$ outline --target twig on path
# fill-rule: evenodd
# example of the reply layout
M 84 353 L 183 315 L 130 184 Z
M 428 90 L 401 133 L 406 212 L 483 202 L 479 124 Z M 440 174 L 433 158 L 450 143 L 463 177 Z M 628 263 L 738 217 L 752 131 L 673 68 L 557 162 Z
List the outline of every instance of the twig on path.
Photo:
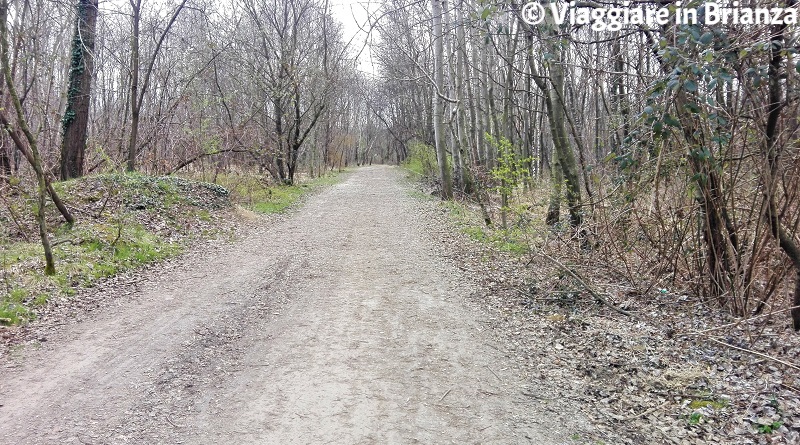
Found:
M 440 403 L 450 392 L 451 392 L 453 388 L 450 388 L 445 392 L 439 400 Z
M 185 428 L 185 426 L 178 425 L 173 422 L 168 415 L 166 416 L 165 417 L 166 421 L 171 425 L 176 428 Z
M 467 409 L 471 408 L 471 405 L 457 406 L 451 406 L 451 405 L 435 403 L 430 406 L 435 406 L 440 408 L 457 409 Z
M 62 326 L 69 324 L 66 322 L 54 322 L 56 323 L 47 324 L 43 324 L 40 326 L 44 329 L 46 329 Z
M 784 383 L 780 383 L 779 385 L 784 387 L 785 388 L 795 392 L 800 393 L 800 389 L 797 388 L 786 384 Z M 0 406 L 2 406 L 1 404 Z
M 487 365 L 484 366 L 502 383 L 504 381 Z
M 521 395 L 522 394 L 529 397 L 540 399 L 546 399 L 546 398 L 537 394 L 531 392 L 525 391 L 521 391 Z
M 498 347 L 488 343 L 483 343 L 483 345 L 488 346 L 500 352 L 504 352 L 505 351 L 501 351 Z
M 541 251 L 537 253 L 555 264 L 570 275 L 587 291 L 599 302 L 617 312 L 621 314 L 632 318 L 638 321 L 640 321 L 639 317 L 610 303 L 606 298 L 596 291 L 590 286 L 575 272 L 554 258 Z

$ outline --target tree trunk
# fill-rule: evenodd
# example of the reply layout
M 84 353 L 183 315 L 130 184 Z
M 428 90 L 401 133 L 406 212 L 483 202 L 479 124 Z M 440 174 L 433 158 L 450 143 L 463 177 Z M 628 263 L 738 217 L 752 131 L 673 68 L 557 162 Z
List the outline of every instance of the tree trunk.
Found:
M 489 58 L 491 54 L 487 48 L 484 57 L 488 85 L 487 98 L 487 106 L 488 110 L 487 119 L 487 131 L 494 137 L 498 139 L 502 136 L 503 132 L 501 128 L 498 116 L 499 113 L 495 101 L 495 81 L 492 76 L 491 72 L 494 64 L 490 62 Z M 499 155 L 495 144 L 486 144 L 487 152 L 487 168 L 491 171 L 497 164 L 497 159 Z
M 131 86 L 130 90 L 131 98 L 131 132 L 128 147 L 128 156 L 127 171 L 134 171 L 136 166 L 136 158 L 138 154 L 138 137 L 141 109 L 144 99 L 144 95 L 147 91 L 156 60 L 168 34 L 188 0 L 184 0 L 177 6 L 165 28 L 158 39 L 143 74 L 141 85 L 139 83 L 140 69 L 141 65 L 140 42 L 141 0 L 129 0 L 132 8 L 131 63 Z
M 484 125 L 484 121 L 483 116 L 486 114 L 481 112 L 483 108 L 480 104 L 482 104 L 483 91 L 485 91 L 486 85 L 482 82 L 483 76 L 479 68 L 478 45 L 473 42 L 470 46 L 471 48 L 471 58 L 473 66 L 471 70 L 467 71 L 468 75 L 472 77 L 479 86 L 483 83 L 483 88 L 475 87 L 473 91 L 469 81 L 467 84 L 470 92 L 474 92 L 470 96 L 470 113 L 473 132 L 472 138 L 475 145 L 476 156 L 473 160 L 475 165 L 482 165 L 486 158 L 486 143 L 484 135 L 486 131 Z
M 566 188 L 567 203 L 570 215 L 570 222 L 573 227 L 579 226 L 583 222 L 581 192 L 575 156 L 571 147 L 566 129 L 566 110 L 564 104 L 564 69 L 561 63 L 563 50 L 555 45 L 550 48 L 554 57 L 549 63 L 549 77 L 545 78 L 537 74 L 536 66 L 529 50 L 529 66 L 532 78 L 544 95 L 545 108 L 551 132 L 557 160 L 561 170 Z
M 487 143 L 485 133 L 495 135 L 497 131 L 496 122 L 494 118 L 495 111 L 493 97 L 494 92 L 493 85 L 493 80 L 490 74 L 490 65 L 489 56 L 493 50 L 487 41 L 483 48 L 481 63 L 484 90 L 482 99 L 485 107 L 483 114 L 484 116 L 483 133 L 478 137 L 483 141 L 484 153 L 484 164 L 487 170 L 494 168 L 495 153 L 493 144 Z M 489 31 L 487 27 L 487 36 Z
M 276 96 L 273 101 L 275 117 L 275 136 L 276 140 L 275 157 L 279 178 L 282 183 L 286 182 L 288 178 L 285 170 L 284 147 L 283 111 L 282 100 L 280 96 Z
M 566 115 L 566 110 L 563 104 L 564 82 L 564 74 L 561 62 L 560 51 L 550 67 L 550 78 L 553 86 L 549 91 L 550 112 L 548 113 L 556 151 L 565 181 L 567 203 L 570 215 L 570 223 L 574 228 L 582 223 L 582 206 L 580 185 L 575 156 L 571 147 L 565 125 Z
M 127 171 L 131 172 L 136 170 L 137 143 L 138 139 L 139 120 L 141 105 L 139 102 L 139 78 L 140 60 L 139 47 L 140 25 L 141 0 L 131 0 L 132 12 L 131 21 L 132 27 L 132 31 L 130 44 L 131 48 L 131 74 L 130 91 L 131 113 L 131 122 L 128 146 Z
M 505 58 L 507 63 L 506 70 L 505 88 L 503 100 L 503 122 L 504 126 L 503 133 L 511 145 L 515 145 L 514 116 L 513 108 L 514 78 L 515 70 L 514 61 L 517 48 L 518 40 L 515 33 L 509 33 L 507 44 L 507 53 Z M 511 16 L 509 20 L 515 20 Z M 500 132 L 498 130 L 498 137 Z
M 432 6 L 434 43 L 435 85 L 438 94 L 435 94 L 434 101 L 434 111 L 433 115 L 434 125 L 434 135 L 441 182 L 441 197 L 445 200 L 449 200 L 453 198 L 452 183 L 452 178 L 446 150 L 446 135 L 444 121 L 444 100 L 438 95 L 443 92 L 444 80 L 444 65 L 442 21 L 442 7 L 441 0 L 432 0 Z
M 612 54 L 614 66 L 614 73 L 612 76 L 612 102 L 616 112 L 619 114 L 622 121 L 620 124 L 621 128 L 621 133 L 619 137 L 620 146 L 626 146 L 626 140 L 630 134 L 629 123 L 630 105 L 629 107 L 628 96 L 625 85 L 625 78 L 624 73 L 626 69 L 619 38 L 616 36 L 612 44 Z
M 62 181 L 82 176 L 84 167 L 84 156 L 86 145 L 89 111 L 91 99 L 91 85 L 94 61 L 95 33 L 98 10 L 98 0 L 79 0 L 76 8 L 77 12 L 74 37 L 72 42 L 71 59 L 67 97 L 67 106 L 62 121 L 63 136 L 61 150 L 60 174 Z
M 464 9 L 466 6 L 463 0 L 460 0 L 458 9 L 456 8 L 457 20 L 459 24 L 456 28 L 458 45 L 458 58 L 457 56 L 458 74 L 457 79 L 460 83 L 459 89 L 461 93 L 459 108 L 460 112 L 460 122 L 462 122 L 465 132 L 463 139 L 466 143 L 467 151 L 469 155 L 469 161 L 466 165 L 476 165 L 479 161 L 479 153 L 476 134 L 476 113 L 474 96 L 472 87 L 467 80 L 470 76 L 470 69 L 468 64 L 467 45 L 466 36 L 463 28 L 460 24 L 464 23 Z M 468 171 L 467 182 L 468 194 L 472 189 L 472 178 Z M 470 111 L 468 120 L 465 105 Z
M 551 188 L 548 209 L 545 220 L 546 224 L 550 226 L 553 226 L 559 222 L 563 179 L 563 174 L 557 158 L 550 165 Z
M 796 279 L 793 301 L 793 309 L 791 310 L 791 314 L 795 331 L 800 331 L 800 263 L 794 265 L 796 272 L 795 281 Z
M 300 135 L 302 121 L 301 106 L 301 98 L 299 88 L 296 84 L 294 87 L 293 95 L 294 121 L 293 130 L 290 134 L 291 140 L 287 145 L 289 149 L 287 166 L 288 174 L 288 185 L 293 185 L 300 149 L 301 148 Z
M 770 227 L 770 233 L 777 241 L 784 254 L 790 259 L 795 270 L 795 287 L 791 312 L 794 330 L 800 331 L 800 248 L 797 244 L 795 234 L 787 232 L 780 219 L 780 214 L 776 202 L 776 196 L 778 187 L 781 151 L 783 147 L 779 140 L 780 131 L 778 127 L 784 96 L 781 75 L 783 60 L 782 50 L 784 42 L 785 25 L 775 25 L 773 29 L 770 62 L 768 71 L 769 77 L 769 98 L 768 113 L 765 131 L 765 141 L 764 166 L 761 180 L 765 204 L 762 215 Z
M 449 96 L 456 95 L 457 104 L 446 104 L 445 110 L 444 114 L 452 118 L 455 113 L 455 120 L 450 119 L 450 151 L 452 155 L 453 167 L 453 175 L 454 185 L 456 189 L 463 191 L 465 183 L 464 175 L 463 148 L 466 142 L 462 139 L 463 131 L 463 127 L 460 118 L 460 108 L 463 106 L 461 90 L 459 87 L 458 64 L 445 62 L 449 68 L 446 72 L 448 81 L 446 82 L 447 88 L 441 91 Z M 450 31 L 451 25 L 450 8 L 446 0 L 442 0 L 443 12 L 443 16 L 442 29 L 447 31 L 443 31 L 444 48 L 446 56 L 446 60 L 451 61 L 454 52 L 452 36 Z M 455 109 L 451 111 L 451 107 L 455 107 Z
M 728 217 L 726 200 L 723 194 L 722 181 L 712 158 L 702 158 L 695 152 L 705 144 L 699 135 L 695 118 L 687 110 L 692 101 L 683 89 L 676 94 L 675 108 L 682 130 L 683 135 L 688 147 L 691 170 L 697 186 L 697 201 L 700 208 L 699 222 L 706 250 L 707 268 L 710 280 L 709 297 L 718 301 L 721 306 L 728 306 L 730 301 L 736 304 L 734 282 L 737 268 L 734 263 L 736 256 L 734 252 L 739 248 L 735 230 Z M 733 311 L 739 315 L 745 315 L 742 308 L 733 307 Z
M 0 141 L 0 177 L 9 177 L 12 173 L 12 150 L 11 145 L 7 143 L 7 140 L 4 135 L 0 135 L 1 140 Z

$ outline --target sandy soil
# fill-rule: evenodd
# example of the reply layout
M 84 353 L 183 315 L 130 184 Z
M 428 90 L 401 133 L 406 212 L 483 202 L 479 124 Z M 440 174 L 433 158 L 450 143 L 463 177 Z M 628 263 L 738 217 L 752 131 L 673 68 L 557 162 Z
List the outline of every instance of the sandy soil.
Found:
M 556 402 L 540 398 L 526 373 L 489 331 L 484 312 L 469 299 L 477 285 L 451 261 L 440 255 L 425 226 L 433 223 L 420 210 L 398 169 L 372 166 L 352 173 L 344 182 L 312 197 L 293 214 L 263 225 L 236 242 L 206 254 L 188 255 L 166 271 L 145 274 L 138 283 L 108 291 L 118 293 L 92 314 L 47 330 L 40 342 L 27 343 L 0 358 L 0 444 L 218 444 L 318 444 L 455 443 L 459 444 L 574 443 L 572 433 L 589 428 L 582 418 Z

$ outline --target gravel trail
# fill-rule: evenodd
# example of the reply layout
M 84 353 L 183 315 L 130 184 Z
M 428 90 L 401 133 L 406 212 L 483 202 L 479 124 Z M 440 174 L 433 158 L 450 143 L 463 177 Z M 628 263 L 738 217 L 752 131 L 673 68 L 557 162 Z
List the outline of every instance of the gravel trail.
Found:
M 568 444 L 575 425 L 566 425 L 563 419 L 570 416 L 525 391 L 526 378 L 488 329 L 481 311 L 467 301 L 477 286 L 454 264 L 440 255 L 426 228 L 430 223 L 397 168 L 378 166 L 356 170 L 343 182 L 312 197 L 293 214 L 251 232 L 242 239 L 204 255 L 189 255 L 165 273 L 145 274 L 125 298 L 116 298 L 86 319 L 66 323 L 48 333 L 45 343 L 29 344 L 0 359 L 0 444 L 326 444 L 518 444 Z

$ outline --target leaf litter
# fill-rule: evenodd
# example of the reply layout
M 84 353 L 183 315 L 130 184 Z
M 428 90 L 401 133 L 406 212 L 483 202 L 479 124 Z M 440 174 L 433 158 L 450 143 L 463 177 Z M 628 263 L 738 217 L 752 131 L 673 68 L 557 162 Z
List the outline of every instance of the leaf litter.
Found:
M 427 214 L 439 223 L 429 225 L 442 250 L 482 285 L 469 299 L 485 309 L 491 330 L 506 346 L 506 353 L 525 366 L 532 383 L 545 382 L 548 394 L 537 394 L 522 387 L 521 392 L 535 398 L 567 401 L 585 414 L 597 429 L 575 433 L 576 443 L 652 444 L 800 444 L 800 361 L 800 338 L 792 329 L 784 311 L 748 320 L 740 320 L 693 297 L 655 288 L 650 295 L 635 295 L 609 279 L 586 274 L 592 286 L 602 283 L 613 305 L 635 315 L 631 318 L 597 302 L 581 283 L 542 256 L 517 256 L 469 237 L 455 225 L 451 209 L 433 200 L 425 200 Z M 590 264 L 579 270 L 591 270 Z

